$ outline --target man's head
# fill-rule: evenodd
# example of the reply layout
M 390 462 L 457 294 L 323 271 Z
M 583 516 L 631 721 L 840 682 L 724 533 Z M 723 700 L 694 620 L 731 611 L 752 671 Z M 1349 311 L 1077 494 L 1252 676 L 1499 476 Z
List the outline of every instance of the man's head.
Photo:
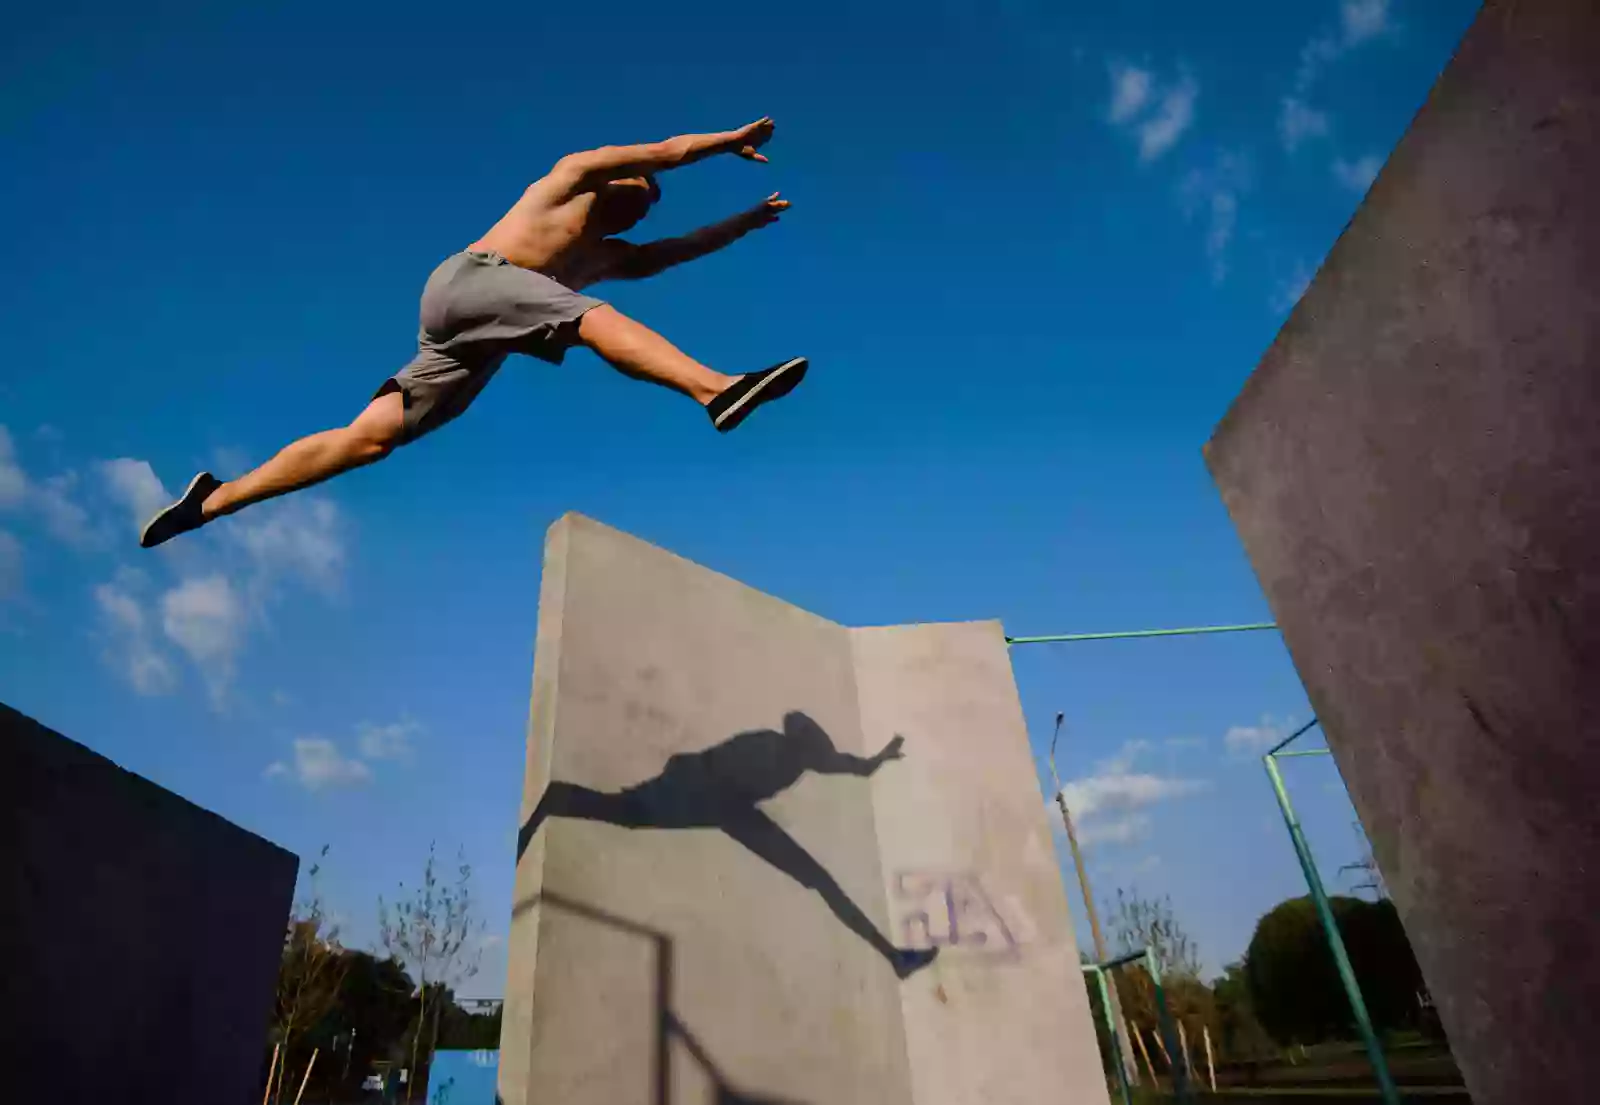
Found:
M 649 174 L 610 181 L 599 189 L 591 215 L 597 227 L 605 234 L 616 234 L 626 231 L 641 221 L 660 197 L 661 190 L 654 177 Z

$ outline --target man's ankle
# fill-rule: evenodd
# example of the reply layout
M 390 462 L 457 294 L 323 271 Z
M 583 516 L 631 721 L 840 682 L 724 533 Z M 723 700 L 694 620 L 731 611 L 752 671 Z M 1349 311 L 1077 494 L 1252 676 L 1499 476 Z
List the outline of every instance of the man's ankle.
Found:
M 228 504 L 225 494 L 231 487 L 231 483 L 225 481 L 212 491 L 201 503 L 201 517 L 208 521 L 220 516 L 227 511 Z

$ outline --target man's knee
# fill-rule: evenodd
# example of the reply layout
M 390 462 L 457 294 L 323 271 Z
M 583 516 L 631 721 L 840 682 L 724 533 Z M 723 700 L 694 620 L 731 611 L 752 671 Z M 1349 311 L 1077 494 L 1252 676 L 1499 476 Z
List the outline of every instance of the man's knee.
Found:
M 404 395 L 397 390 L 384 394 L 370 404 L 366 411 L 347 427 L 352 451 L 360 461 L 365 463 L 382 459 L 402 443 L 404 434 Z

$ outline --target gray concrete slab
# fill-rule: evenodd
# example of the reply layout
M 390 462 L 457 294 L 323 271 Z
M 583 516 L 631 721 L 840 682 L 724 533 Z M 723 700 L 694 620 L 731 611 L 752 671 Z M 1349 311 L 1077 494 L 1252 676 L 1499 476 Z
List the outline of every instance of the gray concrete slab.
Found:
M 711 1100 L 890 1104 L 949 1100 L 952 1085 L 983 1087 L 986 1102 L 1037 1101 L 1041 1085 L 1056 1090 L 1084 1040 L 1092 1061 L 1074 1076 L 1087 1088 L 1059 1100 L 1105 1101 L 1060 885 L 1010 674 L 995 627 L 952 627 L 956 644 L 940 646 L 934 626 L 916 638 L 865 637 L 588 519 L 570 514 L 551 528 L 547 543 L 501 1054 L 501 1097 L 509 1105 L 543 1102 L 672 1105 Z M 1025 964 L 966 961 L 973 944 L 934 960 L 925 933 L 912 932 L 879 843 L 920 822 L 935 836 L 976 819 L 988 826 L 949 850 L 896 848 L 894 862 L 964 876 L 982 859 L 1008 909 L 1015 904 L 1038 977 Z M 965 795 L 952 786 L 961 768 L 877 801 L 878 787 L 941 760 L 974 762 L 953 746 L 960 717 L 994 742 L 993 778 Z M 950 658 L 943 670 L 926 669 L 918 658 L 929 648 Z M 1061 999 L 1048 996 L 1066 959 L 1073 965 Z
M 1343 236 L 1206 448 L 1207 460 L 1269 600 L 1392 891 L 1474 1099 L 1482 1105 L 1592 1100 L 1590 1049 L 1600 1035 L 1600 868 L 1600 573 L 1600 8 L 1588 0 L 1521 0 L 1487 4 Z
M 0 1038 L 0 1079 L 6 1100 L 50 1102 L 54 1105 L 244 1105 L 259 1098 L 277 970 L 299 862 L 294 855 L 167 791 L 0 704 L 0 949 L 0 1004 L 7 1012 Z

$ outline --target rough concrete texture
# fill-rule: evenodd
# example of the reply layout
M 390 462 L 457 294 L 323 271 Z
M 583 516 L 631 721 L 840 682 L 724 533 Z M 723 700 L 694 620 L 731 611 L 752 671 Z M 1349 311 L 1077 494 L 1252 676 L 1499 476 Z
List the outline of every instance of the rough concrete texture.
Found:
M 0 1047 L 4 1100 L 62 1105 L 244 1105 L 259 1098 L 275 981 L 298 865 L 297 857 L 150 782 L 0 704 L 0 947 L 7 949 L 0 994 L 7 1016 Z
M 703 1102 L 878 1103 L 1107 1101 L 1066 906 L 1002 637 L 994 624 L 851 631 L 583 517 L 569 515 L 551 528 L 546 548 L 500 1066 L 505 1104 L 681 1105 Z
M 1600 8 L 1590 0 L 1521 0 L 1487 4 L 1344 235 L 1209 444 L 1206 457 L 1290 648 L 1409 933 L 1471 1093 L 1479 1105 L 1592 1100 L 1592 1046 L 1600 1037 L 1600 803 L 1600 337 Z

